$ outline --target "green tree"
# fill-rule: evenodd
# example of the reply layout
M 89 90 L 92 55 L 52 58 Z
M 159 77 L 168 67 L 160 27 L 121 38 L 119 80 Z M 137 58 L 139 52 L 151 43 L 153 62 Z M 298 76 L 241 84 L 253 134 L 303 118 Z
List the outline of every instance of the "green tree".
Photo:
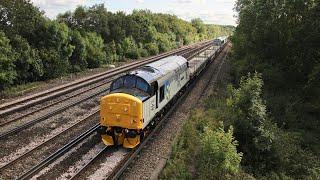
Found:
M 81 71 L 87 68 L 88 67 L 87 58 L 86 39 L 83 37 L 82 36 L 79 31 L 75 30 L 72 32 L 71 33 L 71 40 L 70 44 L 74 47 L 74 49 L 71 56 L 69 60 L 72 68 L 72 72 L 76 72 Z
M 43 65 L 38 53 L 37 49 L 32 48 L 27 41 L 27 40 L 18 35 L 15 35 L 12 40 L 11 44 L 16 54 L 15 68 L 17 72 L 17 79 L 18 83 L 24 83 L 37 80 L 42 76 L 44 72 Z
M 70 68 L 69 58 L 70 58 L 75 47 L 70 44 L 70 32 L 68 27 L 63 23 L 59 23 L 55 21 L 47 21 L 44 26 L 40 30 L 38 36 L 39 40 L 37 46 L 39 49 L 40 58 L 42 59 L 43 65 L 46 70 L 43 77 L 46 79 L 60 76 L 68 72 Z
M 60 76 L 66 73 L 81 71 L 87 68 L 99 67 L 103 63 L 116 61 L 125 59 L 125 57 L 135 59 L 164 52 L 191 42 L 195 42 L 205 37 L 212 38 L 213 34 L 217 35 L 231 30 L 222 26 L 219 32 L 202 23 L 190 23 L 180 19 L 176 16 L 158 13 L 153 13 L 148 10 L 134 10 L 132 14 L 126 14 L 122 12 L 113 13 L 108 11 L 103 4 L 94 5 L 90 7 L 80 6 L 73 11 L 69 11 L 58 15 L 57 20 L 51 20 L 45 17 L 43 12 L 33 5 L 30 0 L 4 0 L 0 2 L 0 29 L 4 32 L 6 37 L 10 40 L 10 44 L 16 58 L 13 69 L 16 73 L 15 78 L 11 79 L 9 84 L 18 84 L 40 80 L 44 80 Z M 208 30 L 202 31 L 203 28 Z
M 135 41 L 132 36 L 129 37 L 124 39 L 123 43 L 122 44 L 122 48 L 124 52 L 125 57 L 133 59 L 138 59 L 140 56 L 138 49 L 138 47 Z
M 17 73 L 15 69 L 15 65 L 14 64 L 16 59 L 15 54 L 10 44 L 9 45 L 10 41 L 5 35 L 4 32 L 0 31 L 0 89 L 5 89 L 3 88 L 7 87 L 12 84 L 15 79 L 17 75 Z
M 266 127 L 270 127 L 270 121 L 267 116 L 266 107 L 261 97 L 262 91 L 263 82 L 260 74 L 256 73 L 252 75 L 249 73 L 247 76 L 242 78 L 240 82 L 240 87 L 237 89 L 230 87 L 230 96 L 227 100 L 227 103 L 230 107 L 233 114 L 233 123 L 235 130 L 235 135 L 237 139 L 240 143 L 240 151 L 246 155 L 244 161 L 245 165 L 249 164 L 253 164 L 253 166 L 258 167 L 261 165 L 265 168 L 272 168 L 272 161 L 266 161 L 269 160 L 266 156 L 270 154 L 270 150 L 274 139 L 274 132 L 270 131 L 271 130 Z M 267 165 L 265 164 L 270 163 Z
M 196 28 L 198 36 L 200 40 L 203 40 L 207 38 L 207 28 L 203 22 L 200 18 L 195 18 L 197 19 L 192 19 L 191 22 L 192 26 Z
M 106 52 L 107 51 L 106 55 L 107 53 L 108 62 L 112 63 L 117 61 L 119 57 L 118 58 L 117 51 L 117 47 L 115 41 L 110 42 L 112 43 L 108 43 L 106 48 L 107 48 Z
M 106 62 L 106 54 L 104 50 L 104 44 L 103 40 L 100 36 L 95 33 L 86 33 L 86 43 L 87 57 L 88 67 L 91 68 L 96 68 L 100 66 L 102 64 Z
M 28 0 L 0 0 L 0 29 L 4 31 L 9 38 L 15 35 L 19 35 L 28 40 L 29 44 L 35 44 L 34 39 L 37 35 L 36 30 L 45 20 L 43 17 L 43 13 Z

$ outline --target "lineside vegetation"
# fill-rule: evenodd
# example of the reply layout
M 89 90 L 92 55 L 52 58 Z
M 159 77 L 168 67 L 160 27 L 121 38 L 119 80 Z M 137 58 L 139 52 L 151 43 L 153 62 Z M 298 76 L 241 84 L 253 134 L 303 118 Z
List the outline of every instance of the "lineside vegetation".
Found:
M 196 110 L 186 124 L 173 149 L 173 154 L 162 173 L 161 178 L 166 179 L 247 179 L 255 178 L 260 179 L 320 179 L 320 98 L 320 45 L 320 5 L 319 1 L 307 0 L 285 1 L 250 0 L 237 0 L 235 9 L 239 12 L 239 23 L 232 38 L 231 80 L 225 94 L 221 93 L 208 99 L 204 111 L 199 114 Z M 206 136 L 206 131 L 215 132 L 215 136 Z M 224 144 L 228 144 L 227 149 L 219 148 Z M 223 122 L 223 126 L 217 125 L 219 121 Z M 231 159 L 227 166 L 222 162 L 226 162 Z M 214 148 L 208 149 L 213 144 L 215 144 Z M 204 146 L 203 141 L 209 145 Z M 232 142 L 229 137 L 233 136 Z M 229 129 L 234 129 L 230 133 Z
M 248 96 L 258 92 L 263 99 L 263 106 L 256 106 L 260 104 L 256 99 L 249 108 L 234 113 L 240 121 L 250 117 L 251 111 L 255 109 L 260 111 L 260 116 L 255 117 L 256 122 L 252 122 L 255 128 L 249 131 L 246 124 L 239 121 L 231 124 L 238 124 L 243 129 L 235 128 L 235 136 L 239 143 L 239 150 L 244 153 L 241 165 L 249 173 L 259 178 L 276 179 L 320 179 L 320 120 L 320 68 L 320 45 L 320 2 L 312 0 L 278 1 L 254 0 L 256 1 L 238 0 L 235 8 L 239 14 L 239 24 L 232 39 L 233 45 L 233 61 L 232 65 L 233 81 L 236 87 L 243 84 L 243 77 L 249 73 L 260 72 L 259 78 L 255 76 L 254 81 L 260 78 L 261 83 L 256 83 L 257 85 L 264 84 L 261 88 L 263 92 L 256 89 L 234 92 L 230 104 L 241 107 L 243 103 L 236 100 L 238 96 Z M 250 116 L 243 116 L 247 110 Z
M 189 22 L 180 19 L 175 16 L 166 14 L 153 13 L 147 10 L 136 10 L 131 14 L 126 14 L 123 12 L 114 13 L 107 11 L 103 4 L 95 5 L 91 7 L 85 7 L 79 6 L 75 11 L 62 13 L 54 20 L 47 19 L 42 12 L 28 0 L 1 0 L 0 7 L 0 90 L 13 86 L 30 82 L 46 80 L 62 76 L 67 73 L 71 73 L 83 71 L 89 68 L 97 68 L 104 64 L 111 63 L 128 59 L 136 59 L 165 52 L 181 46 L 223 35 L 229 34 L 233 31 L 234 27 L 230 26 L 206 25 L 199 19 L 195 19 Z

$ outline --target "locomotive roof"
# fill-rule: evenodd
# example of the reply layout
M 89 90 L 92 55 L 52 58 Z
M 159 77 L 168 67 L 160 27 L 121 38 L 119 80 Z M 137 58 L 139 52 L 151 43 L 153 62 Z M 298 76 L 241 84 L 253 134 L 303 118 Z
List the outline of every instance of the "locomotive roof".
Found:
M 149 83 L 156 81 L 162 77 L 166 75 L 174 72 L 181 68 L 182 65 L 186 64 L 187 60 L 184 57 L 180 56 L 170 56 L 157 61 L 146 65 L 139 68 L 128 73 L 130 74 L 138 76 L 142 78 L 148 82 Z
M 218 37 L 214 40 L 219 40 L 223 41 L 223 40 L 227 39 L 227 36 L 220 36 L 222 37 Z

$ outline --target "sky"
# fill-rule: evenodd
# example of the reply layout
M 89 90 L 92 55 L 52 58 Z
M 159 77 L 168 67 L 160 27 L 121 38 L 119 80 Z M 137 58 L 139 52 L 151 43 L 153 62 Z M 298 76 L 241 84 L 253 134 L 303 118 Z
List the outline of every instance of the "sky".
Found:
M 185 20 L 189 21 L 195 18 L 201 18 L 205 23 L 210 24 L 232 25 L 236 25 L 235 11 L 233 11 L 235 0 L 31 0 L 35 6 L 39 7 L 41 10 L 45 11 L 45 15 L 53 20 L 59 13 L 63 13 L 67 11 L 72 11 L 78 6 L 91 6 L 95 4 L 99 4 L 104 3 L 107 10 L 113 12 L 122 11 L 127 13 L 131 13 L 135 9 L 148 9 L 152 11 L 152 12 L 173 14 Z

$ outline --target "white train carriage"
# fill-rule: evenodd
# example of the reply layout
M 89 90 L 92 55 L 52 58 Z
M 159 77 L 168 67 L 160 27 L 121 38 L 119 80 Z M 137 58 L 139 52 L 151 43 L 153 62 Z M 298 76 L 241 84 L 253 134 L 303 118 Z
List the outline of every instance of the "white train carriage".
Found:
M 99 131 L 102 137 L 103 141 L 106 145 L 122 145 L 127 148 L 134 148 L 140 143 L 140 139 L 144 134 L 144 130 L 152 120 L 188 82 L 190 78 L 186 59 L 180 56 L 171 56 L 149 64 L 120 77 L 113 82 L 111 86 L 110 93 L 101 99 L 101 108 L 100 112 L 101 118 L 100 122 L 101 126 Z

